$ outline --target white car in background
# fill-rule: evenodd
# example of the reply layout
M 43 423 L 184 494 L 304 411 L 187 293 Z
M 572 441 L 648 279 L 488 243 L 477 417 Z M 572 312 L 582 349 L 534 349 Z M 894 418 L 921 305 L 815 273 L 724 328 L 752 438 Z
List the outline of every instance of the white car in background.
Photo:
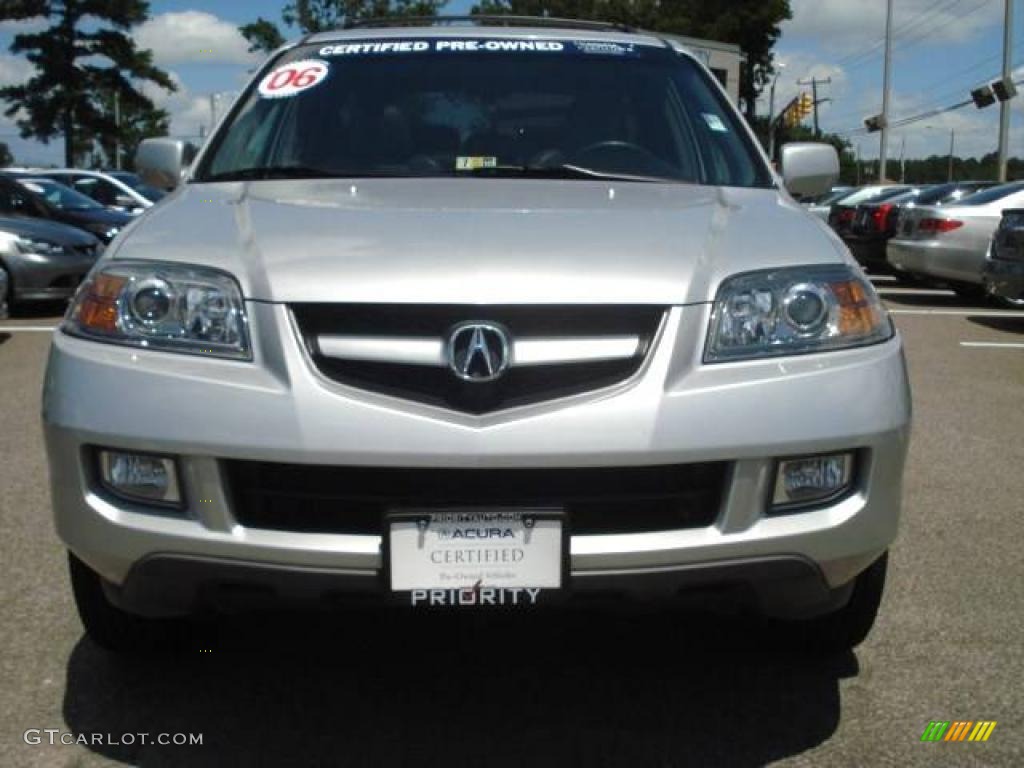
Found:
M 106 207 L 138 215 L 164 196 L 163 192 L 147 186 L 134 173 L 119 171 L 108 172 L 74 169 L 56 169 L 52 170 L 38 171 L 39 175 L 44 175 L 68 186 L 88 196 Z
M 902 220 L 897 234 L 887 245 L 887 261 L 894 268 L 914 275 L 946 282 L 959 294 L 972 299 L 985 297 L 983 276 L 988 250 L 1004 209 L 1024 206 L 1024 180 L 990 188 L 969 196 L 954 204 L 947 204 L 940 207 L 924 206 L 907 211 Z M 1022 305 L 1021 299 L 1005 299 L 1001 302 L 1016 306 Z

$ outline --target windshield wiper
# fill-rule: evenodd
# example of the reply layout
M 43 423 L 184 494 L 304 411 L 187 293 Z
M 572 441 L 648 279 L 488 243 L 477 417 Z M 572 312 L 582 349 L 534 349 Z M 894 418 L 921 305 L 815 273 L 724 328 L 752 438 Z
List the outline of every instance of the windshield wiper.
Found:
M 259 180 L 284 179 L 325 178 L 335 178 L 340 175 L 335 172 L 313 167 L 292 165 L 288 166 L 263 166 L 238 169 L 207 175 L 196 181 L 203 182 L 246 181 Z
M 611 180 L 635 182 L 658 183 L 670 182 L 675 183 L 691 183 L 682 179 L 661 176 L 601 171 L 571 164 L 562 164 L 551 166 L 533 166 L 501 165 L 488 168 L 481 168 L 465 172 L 460 171 L 458 175 L 475 176 L 500 176 L 530 178 Z

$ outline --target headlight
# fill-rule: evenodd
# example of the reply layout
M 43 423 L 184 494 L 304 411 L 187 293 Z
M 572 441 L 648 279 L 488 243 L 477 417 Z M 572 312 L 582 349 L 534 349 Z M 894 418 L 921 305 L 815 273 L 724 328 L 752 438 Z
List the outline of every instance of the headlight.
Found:
M 61 255 L 65 253 L 65 249 L 63 245 L 42 239 L 19 236 L 15 240 L 15 244 L 22 253 L 29 254 L 57 255 Z
M 885 341 L 893 335 L 892 325 L 873 287 L 849 267 L 838 265 L 776 269 L 742 274 L 724 281 L 720 288 L 715 302 L 704 359 L 708 363 L 842 349 Z
M 240 359 L 251 359 L 247 320 L 240 288 L 231 276 L 216 269 L 152 262 L 119 262 L 115 261 L 94 272 L 78 291 L 62 327 L 66 333 L 122 344 L 183 353 Z

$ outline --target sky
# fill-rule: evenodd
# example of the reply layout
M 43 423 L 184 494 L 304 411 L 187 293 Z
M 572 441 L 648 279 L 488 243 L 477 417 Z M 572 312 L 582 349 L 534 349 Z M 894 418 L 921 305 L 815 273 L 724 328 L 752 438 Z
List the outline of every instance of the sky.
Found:
M 821 129 L 847 134 L 866 160 L 878 156 L 878 135 L 855 134 L 865 116 L 880 113 L 886 0 L 791 0 L 793 19 L 784 23 L 775 56 L 782 65 L 775 92 L 777 110 L 802 89 L 796 82 L 812 77 L 832 80 L 819 88 L 819 97 L 832 99 L 820 107 Z M 219 113 L 245 84 L 262 57 L 247 53 L 247 45 L 236 28 L 260 15 L 278 21 L 283 0 L 247 0 L 243 2 L 200 2 L 196 0 L 153 0 L 150 20 L 131 31 L 139 46 L 153 50 L 155 62 L 170 73 L 179 90 L 172 95 L 152 86 L 146 92 L 172 115 L 172 134 L 196 137 L 211 121 L 211 93 Z M 965 100 L 971 89 L 998 76 L 1001 67 L 1004 0 L 894 0 L 894 48 L 891 114 L 894 120 Z M 890 157 L 898 159 L 903 152 L 907 158 L 948 153 L 952 130 L 958 156 L 979 156 L 997 149 L 998 106 L 978 110 L 973 105 L 890 132 Z M 20 165 L 49 165 L 63 161 L 63 146 L 59 138 L 48 145 L 19 138 L 14 122 L 0 114 L 0 141 L 6 142 Z M 0 86 L 22 82 L 32 75 L 32 67 L 24 58 L 9 53 L 11 38 L 20 30 L 40 29 L 46 25 L 39 20 L 22 22 L 0 21 Z M 1015 79 L 1024 79 L 1024 0 L 1008 0 L 1016 4 L 1013 30 Z M 1024 156 L 1024 93 L 1013 102 L 1010 139 L 1010 155 Z M 444 12 L 466 13 L 471 0 L 453 0 Z M 759 112 L 768 114 L 768 88 L 758 103 Z

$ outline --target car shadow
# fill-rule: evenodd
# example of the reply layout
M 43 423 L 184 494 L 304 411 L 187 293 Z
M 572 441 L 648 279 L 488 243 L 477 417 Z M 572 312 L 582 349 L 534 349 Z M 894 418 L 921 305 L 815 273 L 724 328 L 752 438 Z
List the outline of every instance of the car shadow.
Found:
M 11 338 L 11 334 L 7 333 L 0 333 L 0 345 L 4 344 L 6 342 Z
M 58 320 L 63 317 L 68 305 L 68 300 L 51 300 L 19 303 L 15 306 L 9 308 L 11 319 L 51 319 Z
M 972 323 L 991 329 L 1004 332 L 1020 334 L 1024 334 L 1024 316 L 997 317 L 987 316 L 969 316 L 968 320 Z
M 222 621 L 187 655 L 115 658 L 83 637 L 69 658 L 63 716 L 75 734 L 202 733 L 202 746 L 91 745 L 89 749 L 126 764 L 172 766 L 331 764 L 382 766 L 388 765 L 593 766 L 759 765 L 818 746 L 836 730 L 840 714 L 839 679 L 858 674 L 857 659 L 850 651 L 836 656 L 811 656 L 764 645 L 763 634 L 746 622 L 679 613 L 651 615 L 545 614 L 532 616 L 348 612 L 344 620 L 283 614 Z

